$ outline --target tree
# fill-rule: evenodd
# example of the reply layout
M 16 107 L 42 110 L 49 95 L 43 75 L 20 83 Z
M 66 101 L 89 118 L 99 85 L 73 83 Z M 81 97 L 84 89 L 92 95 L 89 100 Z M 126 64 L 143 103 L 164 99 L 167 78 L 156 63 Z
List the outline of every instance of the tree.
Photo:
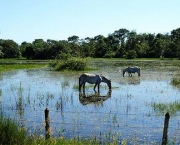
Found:
M 47 49 L 48 51 L 47 43 L 42 39 L 35 39 L 32 44 L 33 44 L 33 48 L 35 53 L 34 58 L 35 59 L 47 59 Z
M 130 31 L 124 28 L 123 28 L 115 31 L 114 32 L 112 35 L 117 39 L 118 39 L 119 43 L 119 47 L 118 45 L 119 49 L 117 53 L 116 51 L 116 57 L 123 57 L 124 56 L 126 51 L 125 48 L 126 42 L 129 32 Z
M 136 51 L 134 50 L 128 50 L 125 56 L 125 58 L 130 59 L 136 58 L 137 56 Z
M 138 43 L 137 39 L 138 41 L 137 37 L 137 33 L 134 31 L 130 31 L 132 32 L 129 32 L 126 43 L 125 48 L 126 52 L 130 52 L 128 51 L 130 50 L 134 50 L 135 52 L 136 48 L 136 44 Z M 129 51 L 131 52 L 133 52 L 133 51 Z
M 100 58 L 104 57 L 105 53 L 106 55 L 107 50 L 107 46 L 105 40 L 104 42 L 105 38 L 103 35 L 97 35 L 99 36 L 95 36 L 93 40 L 95 43 L 95 48 L 94 57 L 99 57 Z
M 35 53 L 34 49 L 33 44 L 25 42 L 23 42 L 20 47 L 22 54 L 22 56 L 28 59 L 34 59 L 35 57 Z
M 4 47 L 0 46 L 0 58 L 3 58 L 4 54 L 2 50 L 4 49 L 2 48 Z
M 177 52 L 177 56 L 180 60 L 180 28 L 176 29 L 171 31 L 171 39 L 174 43 L 175 44 L 171 45 L 171 48 L 174 49 L 176 48 Z
M 70 50 L 68 42 L 64 40 L 58 41 L 48 39 L 47 42 L 48 54 L 48 58 L 54 58 L 52 59 L 58 58 L 56 59 L 60 58 L 61 54 L 61 53 L 65 53 L 70 54 Z
M 70 42 L 74 43 L 78 42 L 79 38 L 78 36 L 74 35 L 70 37 L 68 37 L 68 42 Z
M 3 58 L 16 58 L 20 57 L 21 54 L 20 51 L 18 44 L 12 40 L 2 40 L 2 38 L 0 42 L 1 50 L 1 57 L 3 54 Z

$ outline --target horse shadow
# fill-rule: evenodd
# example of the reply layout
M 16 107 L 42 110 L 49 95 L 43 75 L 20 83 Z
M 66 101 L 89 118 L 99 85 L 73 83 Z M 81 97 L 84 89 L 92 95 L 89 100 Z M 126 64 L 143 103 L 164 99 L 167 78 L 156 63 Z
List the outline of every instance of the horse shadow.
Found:
M 99 104 L 105 101 L 109 98 L 111 97 L 111 91 L 109 91 L 108 90 L 107 95 L 100 95 L 100 92 L 94 91 L 94 93 L 86 94 L 84 90 L 83 92 L 79 92 L 79 100 L 82 105 L 86 105 L 94 103 L 92 104 Z

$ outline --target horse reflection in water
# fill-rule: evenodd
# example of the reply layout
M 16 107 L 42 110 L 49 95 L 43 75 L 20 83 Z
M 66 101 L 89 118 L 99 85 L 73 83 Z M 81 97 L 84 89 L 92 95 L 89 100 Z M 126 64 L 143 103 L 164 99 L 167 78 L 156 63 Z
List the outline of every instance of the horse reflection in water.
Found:
M 91 84 L 95 84 L 94 87 L 94 92 L 96 88 L 97 85 L 98 87 L 98 93 L 99 91 L 99 87 L 101 82 L 103 82 L 107 84 L 109 88 L 110 91 L 111 89 L 111 80 L 110 80 L 105 77 L 101 75 L 93 74 L 83 73 L 85 74 L 82 74 L 79 78 L 79 91 L 81 91 L 81 87 L 83 86 L 83 90 L 85 90 L 85 86 L 86 82 Z
M 111 91 L 108 91 L 107 95 L 103 96 L 99 94 L 101 93 L 94 91 L 96 93 L 92 94 L 94 93 L 89 94 L 85 94 L 85 91 L 82 92 L 79 92 L 79 100 L 81 104 L 85 105 L 93 103 L 95 104 L 99 104 L 111 97 Z
M 136 67 L 127 67 L 127 68 L 123 70 L 123 78 L 126 71 L 127 73 L 128 71 L 129 76 L 132 76 L 132 73 L 136 73 L 137 71 L 139 77 L 140 75 L 140 69 L 141 71 L 140 67 L 134 66 Z

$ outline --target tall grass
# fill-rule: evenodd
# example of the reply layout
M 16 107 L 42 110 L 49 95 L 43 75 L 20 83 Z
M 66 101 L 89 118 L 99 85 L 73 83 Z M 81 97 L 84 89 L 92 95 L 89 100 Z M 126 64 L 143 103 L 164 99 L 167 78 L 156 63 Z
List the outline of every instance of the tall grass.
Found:
M 87 139 L 73 138 L 68 140 L 62 137 L 56 138 L 52 138 L 46 139 L 42 136 L 30 135 L 32 136 L 26 136 L 26 130 L 18 126 L 18 124 L 13 120 L 6 118 L 4 118 L 1 114 L 0 119 L 0 145 L 22 145 L 26 144 L 31 145 L 61 145 L 59 144 L 68 145 L 85 145 L 83 144 L 92 145 L 98 145 L 102 143 L 95 138 Z M 113 144 L 115 144 L 117 143 L 115 140 Z
M 9 71 L 21 69 L 28 69 L 37 68 L 44 67 L 47 65 L 41 64 L 1 64 L 0 67 L 0 72 Z
M 154 109 L 157 114 L 157 115 L 166 114 L 164 113 L 168 112 L 172 115 L 175 115 L 180 109 L 180 102 L 176 101 L 175 102 L 169 103 L 157 103 L 155 102 L 150 105 L 154 108 Z
M 0 144 L 19 144 L 19 145 L 23 144 L 24 140 L 26 137 L 26 131 L 24 129 L 20 129 L 15 121 L 14 121 L 10 119 L 4 118 L 1 114 L 0 121 Z
M 173 79 L 172 77 L 171 83 L 172 85 L 177 87 L 180 88 L 180 74 L 177 74 Z

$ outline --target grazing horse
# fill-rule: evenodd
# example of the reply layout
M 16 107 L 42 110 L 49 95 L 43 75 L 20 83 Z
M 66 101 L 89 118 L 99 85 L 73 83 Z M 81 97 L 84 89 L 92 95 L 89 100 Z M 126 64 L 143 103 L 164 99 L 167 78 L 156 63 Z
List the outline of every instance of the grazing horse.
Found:
M 83 90 L 85 90 L 85 83 L 87 82 L 91 84 L 95 84 L 94 89 L 95 92 L 96 86 L 98 86 L 98 93 L 99 91 L 99 86 L 101 82 L 103 82 L 107 84 L 109 88 L 110 91 L 111 89 L 111 80 L 110 80 L 105 77 L 101 75 L 93 74 L 83 73 L 79 78 L 79 91 L 81 91 L 81 87 L 83 86 Z
M 140 67 L 134 66 L 136 67 L 127 67 L 127 68 L 123 70 L 123 78 L 126 71 L 127 73 L 128 71 L 129 76 L 132 76 L 132 73 L 136 73 L 137 71 L 139 77 L 140 75 Z

